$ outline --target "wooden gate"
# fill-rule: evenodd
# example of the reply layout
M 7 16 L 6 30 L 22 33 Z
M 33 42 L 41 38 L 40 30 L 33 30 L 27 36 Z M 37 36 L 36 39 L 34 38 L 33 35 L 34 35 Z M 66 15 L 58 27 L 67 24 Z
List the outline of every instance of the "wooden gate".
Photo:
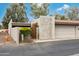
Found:
M 33 23 L 35 24 L 32 24 L 31 29 L 32 27 L 32 39 L 36 39 L 37 35 L 36 32 L 37 34 L 37 27 L 38 27 L 37 23 Z

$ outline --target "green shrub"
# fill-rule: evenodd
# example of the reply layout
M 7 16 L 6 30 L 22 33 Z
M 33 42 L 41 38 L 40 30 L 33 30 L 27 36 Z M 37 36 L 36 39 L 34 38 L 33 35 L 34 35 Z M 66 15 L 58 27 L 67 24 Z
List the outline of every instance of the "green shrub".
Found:
M 23 27 L 19 28 L 21 34 L 23 34 L 25 36 L 31 35 L 31 28 L 26 27 Z

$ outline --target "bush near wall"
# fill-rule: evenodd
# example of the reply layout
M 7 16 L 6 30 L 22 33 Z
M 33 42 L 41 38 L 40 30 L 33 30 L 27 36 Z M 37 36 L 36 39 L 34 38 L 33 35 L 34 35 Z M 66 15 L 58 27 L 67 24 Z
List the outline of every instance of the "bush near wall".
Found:
M 31 40 L 31 36 L 32 32 L 31 28 L 25 27 L 21 27 L 20 29 L 19 27 L 20 33 L 20 37 L 22 33 L 24 37 L 24 42 L 26 42 L 27 40 L 27 42 Z
M 25 36 L 31 35 L 31 28 L 26 27 L 22 27 L 19 29 L 21 33 L 22 34 Z

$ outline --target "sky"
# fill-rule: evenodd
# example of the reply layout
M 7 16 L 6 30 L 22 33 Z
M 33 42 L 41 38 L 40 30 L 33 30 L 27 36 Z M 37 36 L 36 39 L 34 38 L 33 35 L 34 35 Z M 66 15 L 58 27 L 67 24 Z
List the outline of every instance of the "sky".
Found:
M 79 7 L 79 3 L 50 3 L 48 8 L 49 10 L 49 14 L 47 15 L 55 14 L 56 12 L 62 14 L 64 14 L 64 9 L 66 9 L 74 6 Z M 7 8 L 10 7 L 10 3 L 0 3 L 0 22 L 2 22 L 3 18 L 6 13 Z M 28 4 L 26 3 L 25 5 L 26 9 L 25 10 L 27 14 L 27 16 L 29 19 L 30 22 L 31 20 L 32 22 L 33 18 L 30 14 L 31 10 L 29 2 Z

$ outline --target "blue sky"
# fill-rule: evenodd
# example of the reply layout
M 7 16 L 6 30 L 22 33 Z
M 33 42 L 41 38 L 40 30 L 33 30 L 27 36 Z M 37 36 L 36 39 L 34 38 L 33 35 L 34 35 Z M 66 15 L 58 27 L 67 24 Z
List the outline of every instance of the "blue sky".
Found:
M 53 14 L 57 12 L 57 13 L 64 14 L 64 10 L 63 9 L 69 8 L 74 6 L 79 7 L 79 3 L 51 3 L 48 8 L 49 8 L 49 12 L 50 10 L 49 15 Z M 0 23 L 2 21 L 4 16 L 6 12 L 6 9 L 11 5 L 8 3 L 0 3 Z M 31 9 L 29 4 L 25 4 L 26 8 L 26 12 L 28 17 L 30 21 L 33 19 L 30 15 Z

